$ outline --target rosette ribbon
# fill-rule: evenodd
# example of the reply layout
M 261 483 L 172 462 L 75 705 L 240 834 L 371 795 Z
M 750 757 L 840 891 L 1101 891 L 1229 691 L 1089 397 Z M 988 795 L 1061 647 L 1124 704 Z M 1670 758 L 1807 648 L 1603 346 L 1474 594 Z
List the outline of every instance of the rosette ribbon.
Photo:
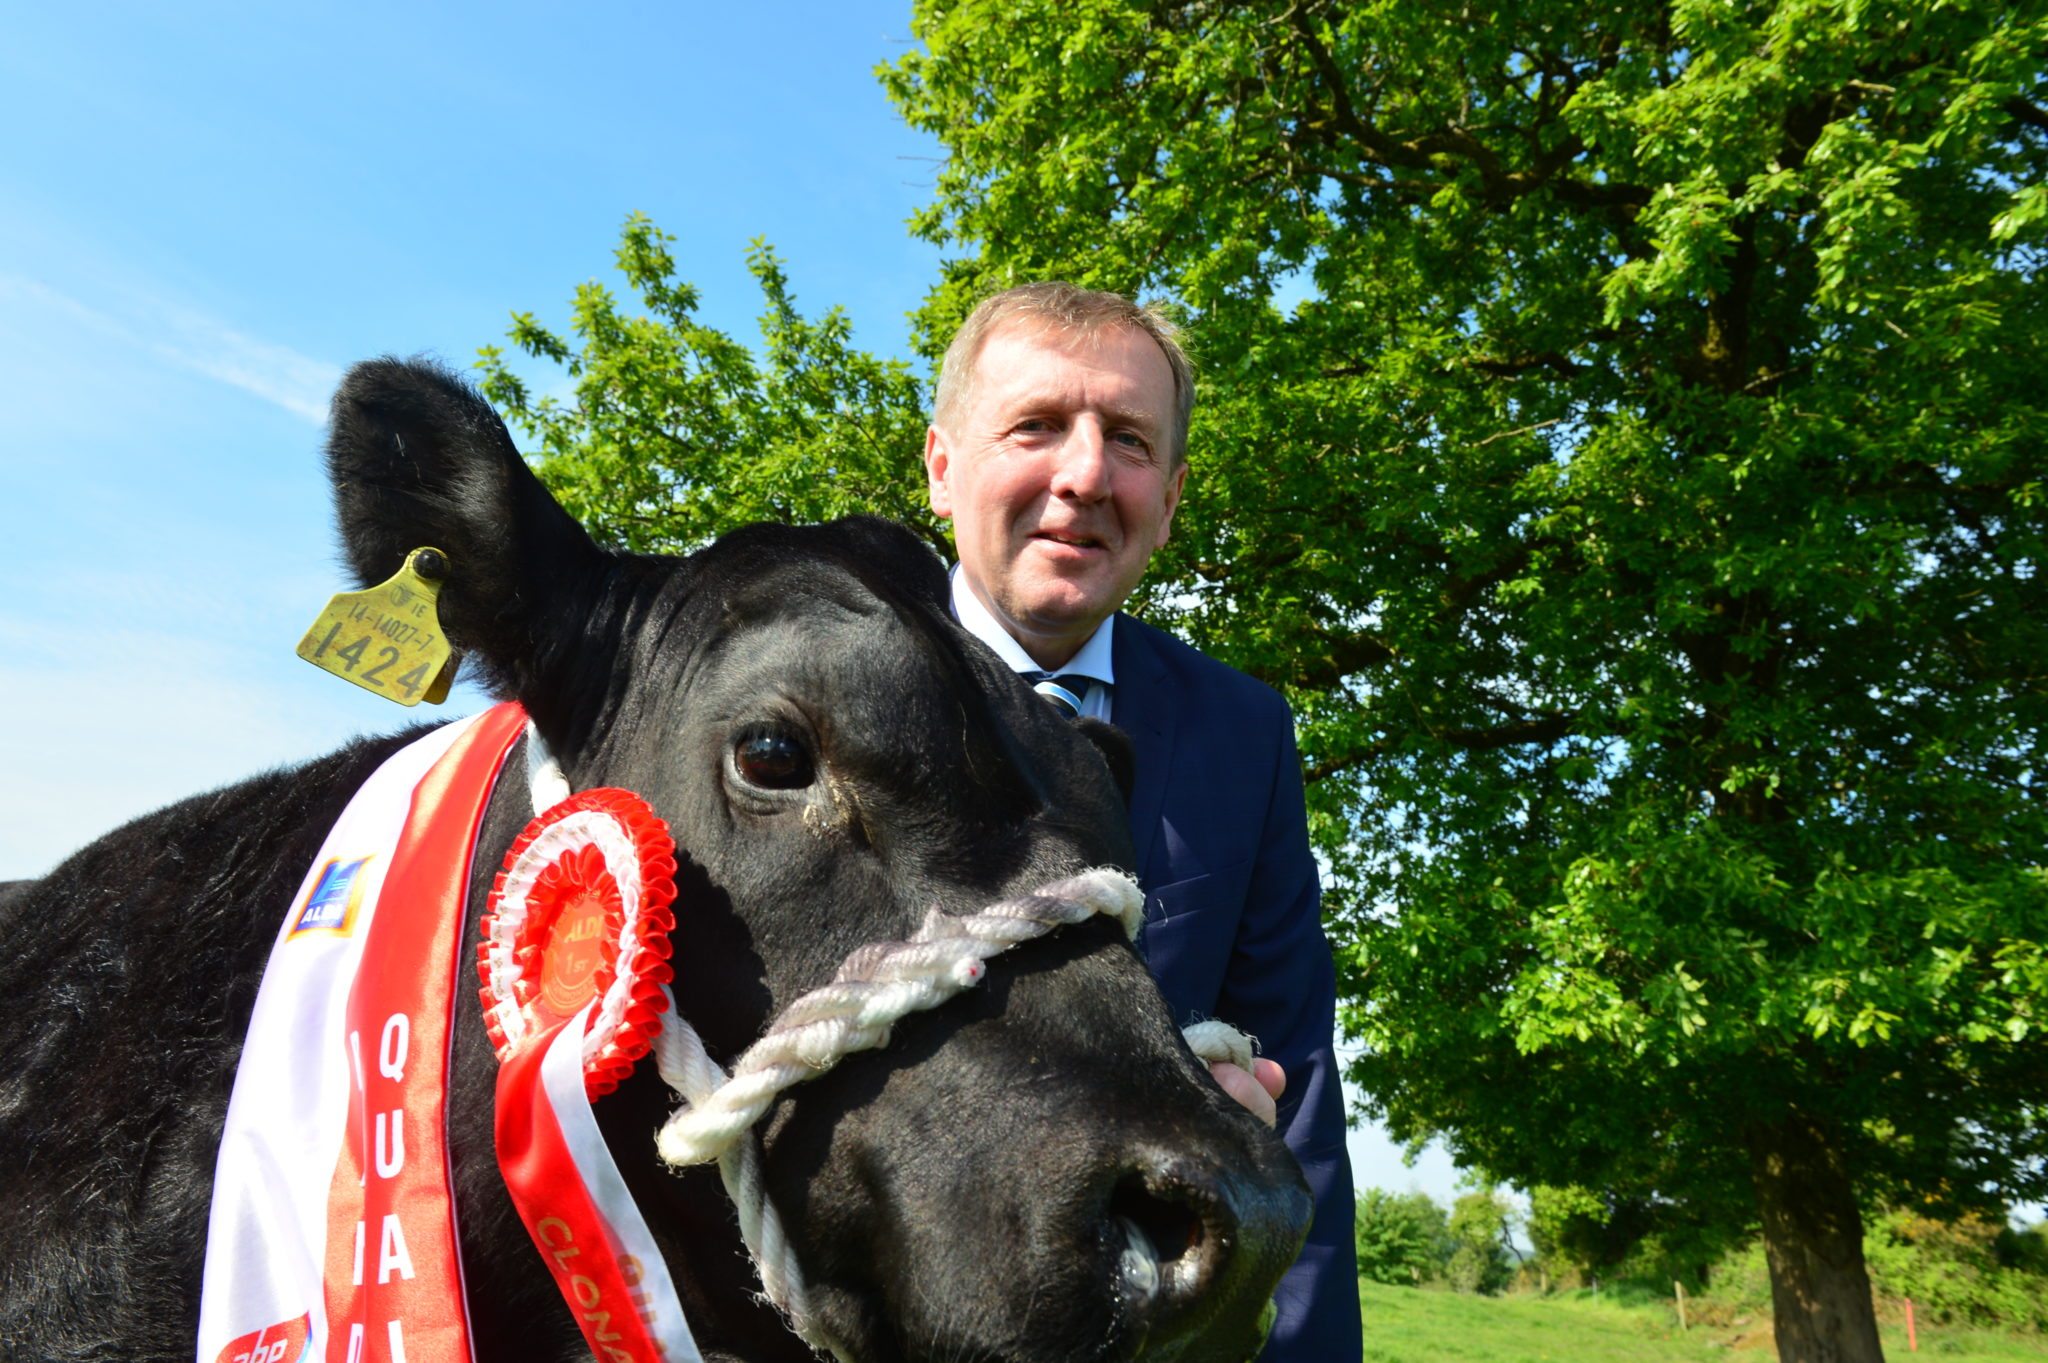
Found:
M 478 955 L 486 1027 L 501 1062 L 496 1091 L 496 1141 L 500 1168 L 516 1208 L 598 1360 L 608 1363 L 701 1363 L 664 1260 L 606 1147 L 590 1103 L 614 1089 L 653 1045 L 666 1007 L 675 864 L 669 831 L 638 796 L 619 789 L 593 789 L 573 796 L 534 818 L 510 850 L 492 891 Z

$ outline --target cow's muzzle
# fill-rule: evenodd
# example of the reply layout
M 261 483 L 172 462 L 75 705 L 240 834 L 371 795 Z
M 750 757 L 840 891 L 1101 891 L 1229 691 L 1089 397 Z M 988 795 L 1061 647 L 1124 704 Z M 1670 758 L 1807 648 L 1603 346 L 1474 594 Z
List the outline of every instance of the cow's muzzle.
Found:
M 1112 1251 L 1110 1292 L 1120 1305 L 1135 1358 L 1150 1360 L 1243 1360 L 1258 1348 L 1259 1335 L 1218 1336 L 1216 1324 L 1230 1321 L 1233 1333 L 1261 1320 L 1263 1304 L 1299 1250 L 1308 1228 L 1313 1205 L 1302 1180 L 1273 1178 L 1268 1171 L 1231 1167 L 1161 1148 L 1137 1150 L 1109 1193 L 1101 1231 Z

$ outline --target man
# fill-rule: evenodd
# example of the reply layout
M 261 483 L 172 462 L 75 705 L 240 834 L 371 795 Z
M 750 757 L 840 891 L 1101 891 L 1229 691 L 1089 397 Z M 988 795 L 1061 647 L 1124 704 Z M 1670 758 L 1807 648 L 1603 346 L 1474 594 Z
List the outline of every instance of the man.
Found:
M 1355 1360 L 1362 1354 L 1353 1247 L 1353 1200 L 1333 1043 L 1334 970 L 1320 923 L 1319 884 L 1307 837 L 1300 768 L 1286 702 L 1269 688 L 1118 612 L 1168 534 L 1188 475 L 1185 447 L 1194 394 L 1191 369 L 1165 321 L 1117 296 L 1049 282 L 1016 288 L 984 302 L 960 329 L 943 361 L 925 455 L 932 509 L 952 521 L 959 562 L 952 582 L 959 620 L 1066 709 L 1110 720 L 1132 736 L 1138 763 L 1130 815 L 1148 919 L 1138 944 L 1180 1022 L 1215 1016 L 1259 1037 L 1264 1054 L 1256 1076 L 1225 1065 L 1216 1077 L 1237 1099 L 1274 1122 L 1308 1175 L 1317 1206 L 1307 1248 L 1281 1285 L 1268 1363 Z

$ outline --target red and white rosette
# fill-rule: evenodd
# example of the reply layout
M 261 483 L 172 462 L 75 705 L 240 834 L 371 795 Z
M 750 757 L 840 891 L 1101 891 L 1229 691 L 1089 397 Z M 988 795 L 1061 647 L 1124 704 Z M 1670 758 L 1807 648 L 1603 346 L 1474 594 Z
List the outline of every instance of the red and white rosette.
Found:
M 584 1036 L 583 1061 L 590 1099 L 613 1091 L 659 1035 L 670 968 L 675 863 L 669 830 L 642 799 L 625 789 L 599 788 L 576 794 L 533 820 L 511 847 L 492 890 L 478 954 L 486 1028 L 501 1062 L 596 1002 Z
M 610 1154 L 589 1104 L 617 1087 L 652 1045 L 666 1010 L 676 865 L 669 831 L 643 800 L 624 789 L 594 789 L 569 797 L 532 821 L 511 848 L 490 897 L 478 956 L 486 1027 L 499 1057 L 495 1125 L 497 1157 L 507 1191 L 597 1358 L 612 1363 L 702 1363 L 664 1260 Z

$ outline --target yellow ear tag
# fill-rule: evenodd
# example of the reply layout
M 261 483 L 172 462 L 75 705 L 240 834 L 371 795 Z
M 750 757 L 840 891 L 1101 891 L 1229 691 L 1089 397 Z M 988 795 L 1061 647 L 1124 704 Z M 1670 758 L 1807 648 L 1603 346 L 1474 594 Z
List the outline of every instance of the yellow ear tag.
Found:
M 295 649 L 298 656 L 326 671 L 409 708 L 423 700 L 437 704 L 446 699 L 455 670 L 455 659 L 438 621 L 436 605 L 441 582 L 449 570 L 448 558 L 438 549 L 424 547 L 412 551 L 396 574 L 377 587 L 334 595 Z

